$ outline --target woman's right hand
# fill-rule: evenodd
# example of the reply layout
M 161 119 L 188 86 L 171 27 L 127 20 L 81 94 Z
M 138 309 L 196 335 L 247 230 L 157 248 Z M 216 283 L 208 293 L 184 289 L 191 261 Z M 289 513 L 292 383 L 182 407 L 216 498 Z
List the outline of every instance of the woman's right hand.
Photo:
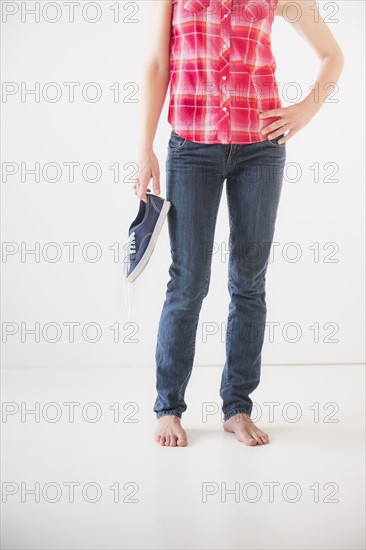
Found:
M 151 178 L 153 178 L 153 189 L 155 194 L 160 194 L 160 177 L 159 162 L 152 148 L 147 150 L 144 149 L 139 151 L 138 158 L 138 167 L 137 180 L 134 186 L 134 192 L 138 198 L 144 200 L 142 201 L 147 202 L 146 191 L 151 192 L 151 190 L 148 186 Z

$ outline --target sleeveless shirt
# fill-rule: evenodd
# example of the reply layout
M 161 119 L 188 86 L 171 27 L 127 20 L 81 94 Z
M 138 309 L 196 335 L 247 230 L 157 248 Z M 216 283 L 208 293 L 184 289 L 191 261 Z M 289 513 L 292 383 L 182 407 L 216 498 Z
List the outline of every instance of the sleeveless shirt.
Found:
M 168 121 L 176 133 L 189 140 L 204 143 L 250 143 L 262 141 L 268 138 L 260 133 L 261 129 L 279 118 L 273 117 L 261 120 L 258 116 L 260 112 L 282 107 L 275 76 L 276 62 L 271 50 L 271 34 L 275 11 L 279 0 L 173 0 L 170 45 L 170 94 L 168 112 Z

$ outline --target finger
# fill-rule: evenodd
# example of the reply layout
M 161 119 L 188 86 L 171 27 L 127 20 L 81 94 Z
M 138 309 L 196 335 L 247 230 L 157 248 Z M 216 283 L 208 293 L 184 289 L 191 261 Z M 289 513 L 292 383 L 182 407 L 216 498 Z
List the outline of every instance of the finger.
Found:
M 147 202 L 147 197 L 145 192 L 144 194 L 140 196 L 141 200 L 143 200 L 146 204 Z
M 286 134 L 277 142 L 280 144 L 287 142 L 296 132 L 293 130 L 286 128 L 287 134 Z M 281 132 L 282 133 L 285 131 Z
M 155 176 L 153 180 L 153 185 L 154 191 L 156 194 L 160 194 L 160 178 L 159 176 Z
M 280 117 L 284 115 L 283 109 L 271 109 L 273 110 L 264 111 L 259 114 L 259 118 L 266 118 L 278 116 Z
M 281 138 L 277 143 L 281 145 L 282 144 L 288 141 L 289 138 L 286 137 L 288 136 Z
M 273 133 L 272 132 L 268 135 L 267 136 L 268 139 L 272 140 L 283 134 L 284 134 L 284 130 L 280 128 Z
M 279 125 L 278 126 L 278 122 L 275 122 L 262 129 L 260 133 L 263 134 L 267 134 L 268 139 L 273 139 L 285 131 L 284 126 L 283 124 Z M 277 132 L 276 134 L 273 132 Z

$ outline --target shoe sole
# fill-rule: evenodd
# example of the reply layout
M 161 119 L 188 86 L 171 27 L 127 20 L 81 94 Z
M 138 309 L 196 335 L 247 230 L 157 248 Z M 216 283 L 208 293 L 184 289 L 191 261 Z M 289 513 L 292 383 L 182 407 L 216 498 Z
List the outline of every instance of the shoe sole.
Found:
M 127 278 L 127 282 L 131 283 L 135 281 L 145 268 L 148 263 L 150 259 L 165 220 L 171 206 L 171 204 L 169 201 L 165 200 L 157 221 L 155 227 L 148 245 L 139 263 L 129 276 Z

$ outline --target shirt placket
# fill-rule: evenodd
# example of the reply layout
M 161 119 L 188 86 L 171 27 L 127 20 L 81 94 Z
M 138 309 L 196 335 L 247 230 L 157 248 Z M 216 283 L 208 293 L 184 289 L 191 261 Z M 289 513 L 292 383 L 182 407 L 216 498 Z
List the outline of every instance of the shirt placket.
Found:
M 232 4 L 233 0 L 221 0 L 221 23 L 220 27 L 219 80 L 219 93 L 220 101 L 218 127 L 218 137 L 220 142 L 225 143 L 229 143 L 231 140 L 230 115 L 231 98 L 229 91 L 229 85 L 230 75 L 229 71 L 230 65 L 230 50 L 231 22 Z

